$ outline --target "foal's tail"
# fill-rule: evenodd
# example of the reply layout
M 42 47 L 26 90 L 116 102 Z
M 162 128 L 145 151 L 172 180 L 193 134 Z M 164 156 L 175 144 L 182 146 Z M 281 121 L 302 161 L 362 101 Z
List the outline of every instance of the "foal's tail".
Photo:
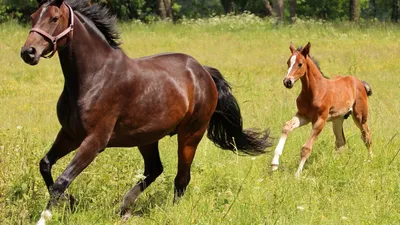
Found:
M 256 155 L 264 153 L 266 148 L 272 146 L 269 136 L 269 129 L 261 132 L 254 130 L 243 130 L 242 119 L 239 106 L 236 99 L 232 94 L 230 85 L 223 77 L 221 73 L 217 69 L 204 66 L 204 67 L 211 75 L 216 85 L 218 93 L 218 101 L 216 109 L 210 120 L 207 137 L 216 144 L 220 148 L 233 151 L 238 150 L 244 153 L 252 155 Z
M 372 89 L 368 83 L 364 81 L 361 81 L 363 84 L 367 94 L 367 96 L 371 96 L 373 92 L 372 93 Z

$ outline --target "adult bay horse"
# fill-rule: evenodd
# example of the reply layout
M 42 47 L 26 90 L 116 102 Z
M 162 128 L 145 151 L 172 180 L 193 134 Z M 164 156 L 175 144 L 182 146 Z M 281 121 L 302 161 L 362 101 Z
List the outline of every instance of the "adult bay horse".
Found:
M 333 125 L 333 129 L 336 139 L 336 148 L 338 149 L 344 146 L 346 142 L 343 130 L 343 121 L 351 114 L 354 121 L 357 126 L 361 131 L 361 137 L 367 148 L 370 156 L 372 159 L 371 136 L 367 123 L 368 115 L 368 96 L 372 95 L 372 90 L 368 83 L 361 81 L 353 76 L 340 76 L 330 80 L 324 77 L 318 67 L 313 61 L 309 55 L 311 44 L 309 43 L 303 48 L 297 50 L 291 42 L 290 47 L 291 55 L 287 63 L 289 68 L 283 83 L 286 88 L 292 88 L 295 82 L 300 79 L 302 84 L 302 88 L 296 102 L 298 110 L 294 117 L 290 120 L 286 122 L 283 128 L 281 137 L 275 151 L 274 157 L 271 164 L 273 171 L 277 170 L 279 165 L 279 158 L 282 153 L 289 131 L 312 122 L 312 130 L 311 135 L 301 149 L 301 160 L 295 177 L 300 177 L 304 165 L 311 152 L 313 144 L 327 122 L 331 121 Z
M 203 66 L 189 55 L 175 53 L 158 55 L 135 59 L 129 59 L 119 47 L 119 35 L 115 28 L 115 18 L 109 15 L 108 10 L 96 4 L 90 5 L 85 1 L 44 0 L 38 1 L 39 7 L 31 16 L 32 28 L 20 55 L 27 64 L 37 65 L 41 57 L 52 57 L 57 51 L 65 80 L 64 88 L 57 105 L 57 113 L 61 128 L 52 147 L 40 162 L 40 171 L 50 193 L 50 200 L 40 222 L 44 223 L 46 216 L 51 215 L 50 209 L 61 197 L 65 197 L 64 192 L 74 179 L 107 147 L 130 147 L 137 146 L 144 159 L 145 167 L 144 180 L 139 182 L 125 195 L 121 208 L 122 214 L 129 215 L 129 207 L 146 188 L 164 171 L 159 155 L 158 141 L 165 136 L 178 134 L 178 170 L 175 179 L 175 200 L 183 195 L 190 180 L 190 169 L 196 149 L 206 130 L 208 138 L 221 148 L 256 155 L 264 152 L 266 147 L 271 146 L 268 131 L 260 132 L 252 130 L 243 130 L 241 113 L 237 102 L 231 92 L 230 86 L 217 69 Z M 77 148 L 75 156 L 64 171 L 54 182 L 51 173 L 51 168 L 55 162 Z M 75 199 L 70 195 L 71 205 Z

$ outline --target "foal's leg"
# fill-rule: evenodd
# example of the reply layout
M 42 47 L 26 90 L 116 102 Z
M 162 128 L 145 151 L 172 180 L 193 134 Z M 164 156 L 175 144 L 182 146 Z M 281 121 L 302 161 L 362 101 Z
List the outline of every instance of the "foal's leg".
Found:
M 343 126 L 344 118 L 339 118 L 339 119 L 332 121 L 333 131 L 335 135 L 336 138 L 335 145 L 336 150 L 338 150 L 343 147 L 346 143 L 346 141 L 343 130 Z
M 372 146 L 372 140 L 368 125 L 367 124 L 367 111 L 361 111 L 356 108 L 358 110 L 354 110 L 352 116 L 353 119 L 358 128 L 360 129 L 361 133 L 361 137 L 369 153 L 369 158 L 372 159 L 373 157 L 372 149 L 371 144 Z
M 301 117 L 296 114 L 292 119 L 286 122 L 282 130 L 281 138 L 280 139 L 275 151 L 274 157 L 271 163 L 272 171 L 276 171 L 278 169 L 279 165 L 279 158 L 283 151 L 284 146 L 289 132 L 296 128 L 304 125 L 308 123 L 309 121 L 304 118 Z
M 121 207 L 121 215 L 123 215 L 124 219 L 127 219 L 131 216 L 131 212 L 129 208 L 136 200 L 139 195 L 163 172 L 163 167 L 160 159 L 158 145 L 158 141 L 152 144 L 138 147 L 144 159 L 145 169 L 144 173 L 145 179 L 138 181 L 134 187 L 130 191 L 125 194 Z
M 174 202 L 178 201 L 180 197 L 182 197 L 190 180 L 190 170 L 191 166 L 197 147 L 205 132 L 207 126 L 193 133 L 182 132 L 178 133 L 178 171 L 175 179 Z
M 312 150 L 312 146 L 315 141 L 325 125 L 326 121 L 326 118 L 320 117 L 312 124 L 312 131 L 311 135 L 303 146 L 301 150 L 301 160 L 297 171 L 295 175 L 298 179 L 300 177 L 303 167 L 306 161 L 310 155 Z

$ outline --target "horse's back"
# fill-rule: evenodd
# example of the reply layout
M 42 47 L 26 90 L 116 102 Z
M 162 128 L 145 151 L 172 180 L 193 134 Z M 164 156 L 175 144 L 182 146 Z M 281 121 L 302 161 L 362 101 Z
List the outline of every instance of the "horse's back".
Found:
M 365 98 L 367 96 L 367 92 L 365 90 L 364 85 L 362 81 L 356 77 L 351 75 L 347 75 L 349 76 L 337 76 L 333 79 L 331 80 L 335 87 L 342 90 L 343 91 L 350 91 L 350 90 L 354 93 L 354 97 L 358 96 L 359 95 L 364 96 L 365 94 Z

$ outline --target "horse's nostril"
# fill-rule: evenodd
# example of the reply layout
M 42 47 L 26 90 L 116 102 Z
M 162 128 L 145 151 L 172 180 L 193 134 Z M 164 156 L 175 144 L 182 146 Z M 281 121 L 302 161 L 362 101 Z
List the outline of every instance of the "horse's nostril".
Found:
M 285 79 L 284 81 L 284 85 L 287 86 L 288 85 L 288 81 L 290 81 Z
M 290 88 L 293 86 L 293 85 L 290 79 L 284 79 L 283 82 L 285 87 Z
M 30 47 L 27 52 L 28 54 L 33 55 L 36 53 L 36 49 L 32 47 Z

